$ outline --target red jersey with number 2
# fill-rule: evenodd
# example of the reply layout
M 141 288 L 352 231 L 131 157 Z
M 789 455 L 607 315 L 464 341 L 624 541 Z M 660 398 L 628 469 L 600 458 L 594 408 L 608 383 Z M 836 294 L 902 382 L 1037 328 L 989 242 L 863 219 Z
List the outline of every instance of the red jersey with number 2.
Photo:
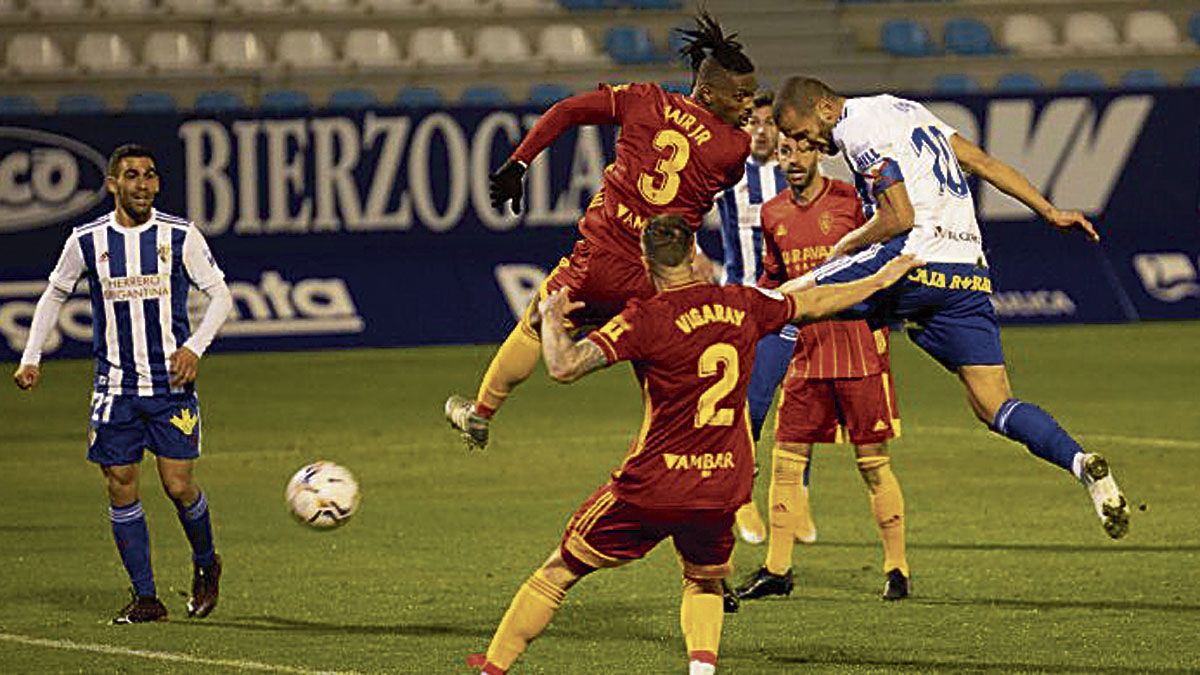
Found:
M 630 301 L 625 310 L 587 338 L 601 348 L 610 364 L 629 359 L 643 388 L 644 422 L 621 467 L 612 474 L 617 497 L 645 508 L 733 509 L 750 500 L 754 456 L 746 403 L 746 395 L 757 343 L 762 336 L 779 331 L 795 313 L 792 298 L 750 287 L 724 286 L 697 282 L 667 289 L 648 299 Z

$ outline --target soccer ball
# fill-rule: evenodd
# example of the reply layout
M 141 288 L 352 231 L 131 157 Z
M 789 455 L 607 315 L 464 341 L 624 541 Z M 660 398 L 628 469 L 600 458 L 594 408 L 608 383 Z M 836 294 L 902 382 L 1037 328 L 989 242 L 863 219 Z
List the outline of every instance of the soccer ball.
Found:
M 358 485 L 353 476 L 346 468 L 328 461 L 319 461 L 303 467 L 293 475 L 287 486 L 286 499 L 292 514 L 303 523 L 317 529 L 330 529 L 344 524 L 356 511 L 360 498 Z

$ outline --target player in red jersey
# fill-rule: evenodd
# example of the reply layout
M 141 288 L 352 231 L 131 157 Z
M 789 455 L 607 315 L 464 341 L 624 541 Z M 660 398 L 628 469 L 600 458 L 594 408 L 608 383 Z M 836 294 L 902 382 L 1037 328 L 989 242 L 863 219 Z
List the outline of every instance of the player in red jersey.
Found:
M 573 327 L 600 325 L 622 310 L 629 299 L 650 297 L 655 289 L 640 260 L 638 234 L 650 218 L 660 214 L 678 214 L 694 230 L 700 227 L 717 194 L 740 180 L 749 151 L 749 136 L 740 128 L 751 114 L 756 86 L 753 66 L 732 36 L 725 36 L 716 21 L 702 12 L 695 31 L 683 31 L 686 43 L 682 51 L 691 60 L 695 82 L 690 96 L 666 92 L 658 84 L 602 85 L 598 90 L 569 98 L 554 105 L 540 118 L 503 166 L 491 178 L 492 207 L 501 208 L 511 199 L 514 210 L 520 210 L 526 166 L 570 126 L 619 124 L 615 161 L 606 168 L 600 190 L 593 197 L 578 226 L 581 238 L 543 284 L 539 296 L 567 287 L 584 306 L 567 317 Z M 533 373 L 539 356 L 538 328 L 533 322 L 532 305 L 493 358 L 474 401 L 456 395 L 447 400 L 444 414 L 471 447 L 482 449 L 487 444 L 489 420 L 513 390 Z
M 910 574 L 905 554 L 904 505 L 901 489 L 891 468 L 886 442 L 896 435 L 899 423 L 889 367 L 886 327 L 873 334 L 864 320 L 834 320 L 802 325 L 784 384 L 784 394 L 777 413 L 772 476 L 769 490 L 770 534 L 765 565 L 736 590 L 740 600 L 790 594 L 793 586 L 792 561 L 794 530 L 807 516 L 808 501 L 801 489 L 801 480 L 815 443 L 835 443 L 841 428 L 854 446 L 858 468 L 867 486 L 871 508 L 884 546 L 885 599 L 894 600 L 908 597 Z M 821 176 L 818 167 L 819 151 L 814 145 L 783 137 L 776 153 L 790 187 L 762 206 L 761 217 L 764 240 L 764 273 L 758 285 L 774 289 L 791 279 L 798 278 L 825 262 L 839 239 L 865 222 L 861 203 L 853 185 Z
M 680 618 L 692 675 L 714 672 L 723 620 L 722 580 L 729 574 L 734 514 L 750 498 L 753 458 L 746 394 L 758 339 L 790 322 L 821 319 L 849 307 L 907 274 L 917 263 L 907 256 L 860 283 L 817 287 L 787 295 L 741 286 L 716 286 L 700 278 L 692 269 L 695 247 L 691 226 L 679 215 L 655 217 L 640 235 L 646 263 L 659 293 L 648 299 L 633 299 L 621 313 L 584 339 L 573 342 L 562 321 L 584 304 L 568 299 L 568 288 L 552 292 L 540 302 L 542 350 L 551 377 L 566 383 L 619 361 L 630 360 L 642 385 L 646 415 L 640 432 L 609 481 L 586 500 L 570 520 L 560 544 L 518 591 L 485 653 L 470 656 L 467 662 L 490 674 L 503 673 L 548 624 L 571 586 L 596 569 L 617 567 L 642 557 L 662 540 L 671 537 L 682 562 L 684 581 Z

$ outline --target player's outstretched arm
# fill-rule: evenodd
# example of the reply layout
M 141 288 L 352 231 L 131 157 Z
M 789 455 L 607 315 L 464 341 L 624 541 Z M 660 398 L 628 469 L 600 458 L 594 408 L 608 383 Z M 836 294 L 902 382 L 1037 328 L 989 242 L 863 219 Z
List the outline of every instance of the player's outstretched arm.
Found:
M 875 293 L 892 285 L 904 278 L 912 270 L 925 264 L 911 255 L 904 254 L 892 259 L 879 270 L 870 276 L 847 283 L 815 286 L 790 293 L 796 309 L 792 319 L 795 323 L 827 319 L 860 303 Z
M 878 203 L 875 213 L 866 223 L 843 236 L 831 251 L 830 259 L 855 252 L 873 244 L 887 241 L 912 229 L 915 222 L 915 212 L 903 181 L 897 181 L 885 189 L 877 193 L 875 197 Z
M 69 296 L 68 292 L 50 283 L 42 294 L 36 306 L 25 348 L 23 352 L 20 365 L 14 374 L 14 382 L 21 390 L 31 390 L 40 382 L 40 363 L 43 346 L 57 320 L 61 307 Z
M 1093 225 L 1080 211 L 1058 209 L 1037 190 L 1024 175 L 1011 166 L 987 153 L 978 146 L 955 133 L 950 139 L 952 148 L 959 163 L 966 170 L 979 176 L 1006 194 L 1020 201 L 1054 227 L 1066 231 L 1077 229 L 1083 231 L 1091 241 L 1099 241 L 1100 238 Z
M 541 332 L 543 356 L 551 378 L 562 383 L 570 383 L 606 365 L 607 360 L 599 346 L 588 340 L 573 341 L 564 327 L 564 321 L 567 314 L 585 305 L 581 302 L 570 301 L 566 289 L 551 293 L 539 303 L 538 309 L 541 315 Z

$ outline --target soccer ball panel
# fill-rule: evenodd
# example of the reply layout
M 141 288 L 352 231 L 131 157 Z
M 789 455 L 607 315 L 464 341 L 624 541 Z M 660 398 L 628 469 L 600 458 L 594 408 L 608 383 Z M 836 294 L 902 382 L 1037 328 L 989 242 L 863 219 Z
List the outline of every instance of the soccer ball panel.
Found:
M 287 485 L 286 498 L 291 512 L 300 522 L 318 529 L 330 529 L 344 524 L 357 510 L 360 497 L 358 485 L 352 474 L 346 468 L 331 462 L 319 461 L 301 468 L 293 476 Z

